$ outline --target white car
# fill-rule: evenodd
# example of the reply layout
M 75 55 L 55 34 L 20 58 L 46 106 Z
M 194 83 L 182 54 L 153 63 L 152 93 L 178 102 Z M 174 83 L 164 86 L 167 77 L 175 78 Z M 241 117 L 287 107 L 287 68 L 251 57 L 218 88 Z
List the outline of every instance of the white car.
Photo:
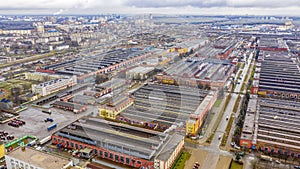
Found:
M 234 144 L 234 148 L 240 150 L 241 148 L 239 146 L 235 145 Z

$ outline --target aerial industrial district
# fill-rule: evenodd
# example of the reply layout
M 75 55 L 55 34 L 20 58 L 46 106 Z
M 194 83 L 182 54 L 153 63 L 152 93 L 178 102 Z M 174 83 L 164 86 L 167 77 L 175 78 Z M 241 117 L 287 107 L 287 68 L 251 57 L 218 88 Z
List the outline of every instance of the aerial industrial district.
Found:
M 300 18 L 274 17 L 203 17 L 137 15 L 139 16 L 101 15 L 97 16 L 0 16 L 0 23 L 0 101 L 0 169 L 120 169 L 127 168 L 160 169 L 277 169 L 300 168 Z

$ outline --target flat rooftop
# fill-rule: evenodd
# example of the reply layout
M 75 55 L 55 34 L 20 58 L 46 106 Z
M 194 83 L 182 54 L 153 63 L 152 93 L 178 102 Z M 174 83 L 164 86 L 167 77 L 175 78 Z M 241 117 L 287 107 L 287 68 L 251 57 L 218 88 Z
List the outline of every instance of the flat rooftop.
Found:
M 45 69 L 51 69 L 56 71 L 60 74 L 73 74 L 78 75 L 87 73 L 102 69 L 107 68 L 110 66 L 120 63 L 133 58 L 147 54 L 147 52 L 143 51 L 133 51 L 129 49 L 116 49 L 107 52 L 95 54 L 84 58 L 84 59 L 81 58 L 76 60 L 68 61 L 61 63 L 59 63 L 45 67 Z
M 194 113 L 202 102 L 204 101 L 203 105 L 207 105 L 206 104 L 210 98 L 204 99 L 208 96 L 208 91 L 199 89 L 198 88 L 179 86 L 170 85 L 162 84 L 149 84 L 142 87 L 134 93 L 134 104 L 126 109 L 122 112 L 120 114 L 121 117 L 128 118 L 132 120 L 143 122 L 150 122 L 162 124 L 169 126 L 176 123 L 184 123 L 189 118 L 190 114 Z
M 126 80 L 124 79 L 118 78 L 114 78 L 101 84 L 94 86 L 97 88 L 107 89 L 108 88 L 115 88 L 113 87 L 118 86 L 124 84 L 125 84 Z
M 162 149 L 169 144 L 176 144 L 178 140 L 172 140 L 173 136 L 166 133 L 150 130 L 142 128 L 119 123 L 107 121 L 99 118 L 88 117 L 81 120 L 72 124 L 77 126 L 76 130 L 72 130 L 65 128 L 55 134 L 62 137 L 68 138 L 88 144 L 96 146 L 101 147 L 114 151 L 146 159 L 152 159 L 154 155 L 158 155 L 161 149 Z M 179 137 L 183 139 L 183 136 L 180 135 L 175 138 Z
M 134 73 L 139 74 L 137 73 L 142 74 L 146 74 L 154 70 L 154 67 L 143 67 L 139 66 L 139 67 L 134 68 L 128 71 L 128 73 Z
M 31 164 L 37 167 L 47 169 L 58 169 L 62 168 L 70 163 L 71 160 L 58 156 L 47 153 L 40 151 L 39 151 L 26 147 L 24 152 L 20 146 L 19 148 L 15 149 L 7 154 L 7 155 L 11 157 Z
M 173 77 L 186 78 L 194 80 L 200 80 L 219 81 L 225 81 L 229 75 L 230 70 L 233 68 L 233 65 L 229 62 L 212 59 L 202 59 L 204 60 L 194 58 L 192 59 L 184 60 L 173 66 L 169 68 L 166 72 L 166 74 Z
M 292 148 L 297 146 L 300 151 L 300 130 L 299 132 L 300 124 L 300 103 L 295 101 L 281 100 L 279 99 L 261 98 L 258 101 L 257 112 L 258 118 L 257 125 L 258 123 L 257 141 L 273 142 L 278 145 L 285 144 L 285 147 L 289 147 Z
M 299 64 L 296 63 L 292 58 L 288 56 L 288 53 L 284 52 L 275 53 L 273 52 L 264 52 L 263 55 L 263 59 L 261 62 L 261 67 L 259 71 L 256 76 L 259 77 L 259 91 L 275 91 L 291 93 L 300 93 L 300 73 Z

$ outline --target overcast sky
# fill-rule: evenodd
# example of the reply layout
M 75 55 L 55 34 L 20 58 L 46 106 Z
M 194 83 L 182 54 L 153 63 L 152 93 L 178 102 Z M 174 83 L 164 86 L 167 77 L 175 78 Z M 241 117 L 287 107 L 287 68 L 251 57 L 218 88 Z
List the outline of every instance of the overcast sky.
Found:
M 35 0 L 26 1 L 22 0 L 8 0 L 4 3 L 0 3 L 0 13 L 3 14 L 92 14 L 115 13 L 126 13 L 135 14 L 139 13 L 176 14 L 190 14 L 223 15 L 281 15 L 300 16 L 300 0 L 109 0 Z

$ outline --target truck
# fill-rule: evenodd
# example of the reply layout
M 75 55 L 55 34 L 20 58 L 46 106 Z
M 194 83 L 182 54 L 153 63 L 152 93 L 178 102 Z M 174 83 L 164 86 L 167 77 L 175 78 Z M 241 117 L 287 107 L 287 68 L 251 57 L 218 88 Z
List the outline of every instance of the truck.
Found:
M 263 155 L 261 155 L 259 156 L 261 160 L 270 161 L 272 161 L 272 158 L 269 156 Z
M 49 141 L 51 140 L 51 136 L 48 136 L 44 138 L 38 142 L 38 145 L 43 145 Z
M 54 125 L 50 125 L 47 129 L 49 131 L 50 131 L 57 127 L 57 124 L 52 124 Z
M 47 114 L 51 115 L 51 110 L 46 111 L 48 110 L 42 110 L 42 112 Z

